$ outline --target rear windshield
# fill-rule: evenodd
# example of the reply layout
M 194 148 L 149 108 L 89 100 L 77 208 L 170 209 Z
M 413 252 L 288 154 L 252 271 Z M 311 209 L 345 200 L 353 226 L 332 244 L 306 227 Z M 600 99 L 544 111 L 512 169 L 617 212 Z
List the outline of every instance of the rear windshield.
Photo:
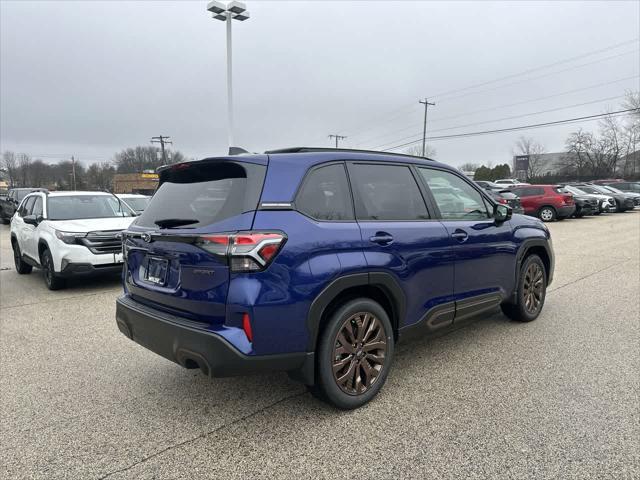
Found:
M 86 195 L 68 196 L 50 196 L 47 201 L 48 220 L 66 220 L 119 217 L 130 217 L 135 215 L 134 212 L 115 197 L 106 195 Z
M 166 170 L 161 173 L 160 185 L 147 207 L 137 220 L 136 225 L 153 228 L 193 228 L 212 224 L 257 208 L 267 167 L 248 163 L 222 162 L 196 162 L 185 167 Z
M 563 194 L 570 193 L 563 187 L 554 187 L 554 191 L 557 193 L 559 193 Z

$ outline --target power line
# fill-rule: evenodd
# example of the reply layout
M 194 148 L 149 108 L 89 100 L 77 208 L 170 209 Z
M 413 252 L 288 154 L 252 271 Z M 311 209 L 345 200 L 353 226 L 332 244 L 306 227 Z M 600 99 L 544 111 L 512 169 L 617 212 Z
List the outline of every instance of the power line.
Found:
M 640 77 L 640 75 L 634 75 L 632 76 L 626 77 L 608 82 L 604 82 L 562 92 L 554 94 L 523 101 L 477 110 L 439 118 L 432 120 L 432 123 L 438 123 L 443 121 L 490 111 L 517 106 L 557 97 L 604 86 Z M 383 134 L 357 143 L 357 146 L 365 145 L 369 143 L 373 140 L 378 140 L 381 138 L 388 137 L 394 134 L 416 128 L 421 124 L 417 123 L 412 124 L 412 125 Z
M 531 68 L 519 73 L 505 76 L 492 80 L 469 86 L 447 91 L 434 96 L 433 98 L 444 96 L 497 82 L 503 80 L 520 76 L 540 70 L 565 63 L 569 63 L 576 60 L 608 51 L 633 43 L 638 42 L 639 38 L 638 38 L 615 44 L 579 55 L 537 67 Z M 407 105 L 395 110 L 381 118 L 386 119 L 391 115 L 411 109 L 415 109 L 415 104 Z M 613 56 L 587 63 L 576 67 L 577 68 L 599 62 L 608 60 L 616 57 L 633 53 L 638 50 Z M 354 128 L 357 132 L 349 134 L 351 137 L 358 136 L 372 129 L 366 126 L 365 128 Z M 573 68 L 570 68 L 550 74 L 561 73 Z M 530 80 L 543 77 L 537 77 Z
M 548 68 L 562 64 L 567 63 L 611 50 L 633 43 L 637 43 L 640 38 L 639 37 L 600 49 L 576 56 L 537 67 L 531 68 L 518 73 L 512 74 L 488 81 L 457 89 L 449 90 L 433 96 L 436 98 L 447 95 L 494 83 L 511 78 L 513 78 L 531 73 L 538 70 L 542 70 Z
M 563 69 L 528 78 L 505 84 L 499 85 L 489 88 L 466 93 L 449 98 L 445 98 L 445 103 L 454 100 L 491 91 L 497 90 L 519 84 L 528 82 L 555 75 L 580 68 L 610 60 L 623 56 L 638 52 L 640 50 L 636 49 L 636 50 L 625 52 L 589 62 L 578 65 L 576 65 Z M 351 136 L 361 135 L 361 133 L 356 134 Z M 362 133 L 366 132 L 368 130 L 364 130 Z
M 623 95 L 614 96 L 586 102 L 539 111 L 516 115 L 490 120 L 483 121 L 443 128 L 434 130 L 434 132 L 448 131 L 449 130 L 474 126 L 497 122 L 506 120 L 510 120 L 546 113 L 593 104 L 616 99 L 623 97 Z M 415 134 L 372 147 L 374 150 L 384 146 L 414 137 L 417 135 Z
M 636 53 L 640 50 L 636 49 L 631 51 L 625 52 L 600 59 L 559 70 L 528 78 L 505 84 L 500 85 L 486 89 L 479 90 L 463 94 L 446 99 L 447 102 L 472 95 L 474 95 L 507 87 L 555 75 L 580 68 L 610 60 L 634 53 Z
M 491 134 L 508 132 L 529 129 L 540 128 L 553 125 L 574 123 L 584 121 L 588 121 L 598 119 L 609 115 L 614 116 L 624 115 L 630 112 L 636 112 L 639 110 L 632 108 L 613 112 L 574 118 L 542 123 L 519 126 L 500 129 L 464 133 L 440 136 L 428 137 L 427 140 L 438 140 L 454 138 L 461 138 Z M 414 141 L 392 147 L 382 150 L 383 151 L 389 151 L 415 144 L 422 140 L 414 140 Z

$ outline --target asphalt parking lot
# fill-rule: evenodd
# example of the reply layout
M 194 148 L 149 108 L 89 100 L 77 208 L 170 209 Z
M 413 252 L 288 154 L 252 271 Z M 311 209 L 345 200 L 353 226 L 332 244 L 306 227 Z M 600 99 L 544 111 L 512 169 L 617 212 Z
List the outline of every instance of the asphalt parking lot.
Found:
M 64 291 L 48 292 L 39 271 L 23 277 L 14 272 L 7 226 L 1 226 L 0 315 L 0 477 L 49 479 L 294 478 L 640 478 L 640 211 L 551 223 L 557 262 L 555 279 L 540 318 L 529 325 L 510 322 L 498 312 L 444 337 L 401 345 L 387 384 L 375 401 L 354 412 L 339 412 L 317 401 L 284 374 L 211 380 L 196 371 L 187 371 L 126 339 L 115 326 L 115 298 L 120 291 L 118 278 L 75 281 Z

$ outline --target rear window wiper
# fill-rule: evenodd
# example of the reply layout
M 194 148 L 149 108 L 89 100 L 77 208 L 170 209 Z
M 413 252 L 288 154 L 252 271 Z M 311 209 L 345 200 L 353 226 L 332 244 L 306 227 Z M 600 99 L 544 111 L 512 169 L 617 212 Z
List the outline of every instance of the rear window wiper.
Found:
M 153 222 L 161 228 L 171 228 L 198 223 L 200 220 L 194 219 L 167 218 L 169 219 L 160 219 Z

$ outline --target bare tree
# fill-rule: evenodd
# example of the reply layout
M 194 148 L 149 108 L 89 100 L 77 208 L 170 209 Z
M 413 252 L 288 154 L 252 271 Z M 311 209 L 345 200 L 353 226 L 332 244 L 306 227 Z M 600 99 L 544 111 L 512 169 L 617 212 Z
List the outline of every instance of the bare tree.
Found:
M 18 174 L 20 181 L 21 187 L 27 187 L 30 179 L 30 168 L 32 161 L 31 157 L 27 154 L 23 153 L 19 153 L 17 157 L 18 169 Z
M 28 186 L 35 187 L 44 187 L 48 186 L 48 175 L 50 167 L 40 159 L 35 159 L 29 166 L 29 173 L 30 185 Z
M 404 150 L 404 154 L 422 157 L 422 149 L 421 145 L 415 145 Z M 435 158 L 437 153 L 435 148 L 430 145 L 425 145 L 425 157 L 430 158 Z
M 627 91 L 625 97 L 623 108 L 628 109 L 635 109 L 626 119 L 622 126 L 621 138 L 622 148 L 621 156 L 624 161 L 622 168 L 625 176 L 637 177 L 636 176 L 640 169 L 640 91 Z
M 13 187 L 17 179 L 17 161 L 15 153 L 11 151 L 5 151 L 2 156 L 2 168 L 6 171 L 9 181 L 9 185 Z
M 145 170 L 149 169 L 154 170 L 164 163 L 158 153 L 158 148 L 154 146 L 137 146 L 137 147 L 125 149 L 115 154 L 113 161 L 117 169 L 118 173 L 141 173 Z M 180 151 L 170 151 L 171 163 L 178 163 L 185 160 L 185 156 Z
M 634 112 L 631 112 L 633 117 L 636 119 L 640 119 L 640 91 L 633 91 L 629 90 L 625 92 L 625 99 L 622 105 L 624 109 L 634 109 Z
M 469 162 L 461 165 L 459 168 L 462 171 L 471 172 L 475 172 L 480 166 L 480 164 L 478 164 Z
M 527 155 L 529 158 L 528 167 L 526 173 L 526 179 L 529 180 L 541 176 L 543 165 L 544 167 L 543 155 L 545 152 L 544 146 L 530 137 L 521 136 L 516 143 L 513 151 L 514 155 Z
M 567 174 L 575 174 L 580 178 L 586 174 L 592 163 L 591 154 L 595 140 L 591 132 L 584 132 L 581 128 L 576 132 L 571 133 L 566 141 L 565 145 L 567 153 L 564 157 L 564 168 Z
M 115 174 L 115 167 L 107 162 L 98 164 L 96 163 L 90 165 L 87 170 L 86 175 L 87 181 L 89 188 L 101 190 L 112 190 L 112 181 Z

